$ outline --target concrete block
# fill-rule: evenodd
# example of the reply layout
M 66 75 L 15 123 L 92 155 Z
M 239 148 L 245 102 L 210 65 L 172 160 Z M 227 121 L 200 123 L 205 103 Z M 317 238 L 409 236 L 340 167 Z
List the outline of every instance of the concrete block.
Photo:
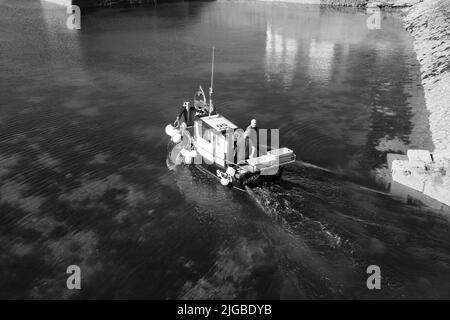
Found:
M 436 203 L 440 203 L 442 207 L 450 207 L 450 153 L 436 153 L 431 156 L 430 152 L 425 150 L 408 150 L 407 154 L 408 160 L 403 160 L 397 155 L 388 156 L 388 163 L 392 160 L 391 168 L 392 180 L 391 187 L 391 191 L 398 189 L 397 193 L 408 197 L 412 197 L 432 207 L 436 207 Z
M 395 160 L 408 160 L 408 157 L 406 155 L 398 154 L 388 153 L 387 156 L 387 162 L 389 170 L 392 171 L 392 162 Z
M 428 163 L 432 162 L 432 158 L 430 152 L 426 150 L 408 150 L 407 153 L 408 159 L 411 161 L 422 161 L 426 163 Z
M 430 180 L 425 183 L 424 190 L 424 194 L 437 200 L 449 206 L 450 206 L 450 185 L 442 184 L 437 184 L 432 180 Z
M 446 152 L 433 153 L 433 158 L 435 161 L 439 161 L 448 162 L 449 166 L 450 164 L 450 151 Z
M 424 187 L 426 179 L 426 176 L 422 174 L 418 171 L 416 167 L 412 166 L 409 161 L 399 160 L 394 160 L 392 163 L 392 180 L 399 183 L 403 184 L 413 189 L 423 192 Z

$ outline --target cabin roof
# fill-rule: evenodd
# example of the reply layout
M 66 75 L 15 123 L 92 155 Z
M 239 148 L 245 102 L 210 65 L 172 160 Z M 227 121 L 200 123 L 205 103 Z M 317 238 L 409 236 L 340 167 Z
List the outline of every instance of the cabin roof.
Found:
M 217 114 L 215 115 L 207 116 L 200 118 L 203 121 L 208 125 L 214 129 L 220 132 L 225 131 L 228 129 L 234 129 L 238 128 L 237 126 L 227 119 L 221 115 Z

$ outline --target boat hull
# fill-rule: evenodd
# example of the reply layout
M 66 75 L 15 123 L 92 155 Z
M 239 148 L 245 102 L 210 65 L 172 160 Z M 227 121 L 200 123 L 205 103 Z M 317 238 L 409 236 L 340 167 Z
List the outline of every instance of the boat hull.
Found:
M 253 173 L 249 172 L 243 175 L 239 178 L 235 178 L 227 185 L 230 187 L 238 188 L 238 189 L 246 191 L 246 186 L 255 186 L 263 182 L 275 181 L 281 178 L 283 170 L 283 167 L 278 167 L 278 169 L 271 174 Z M 219 181 L 222 179 L 217 175 L 217 170 L 223 171 L 223 169 L 213 164 L 212 165 L 204 164 L 198 164 L 189 166 L 195 167 L 206 174 L 211 175 Z
M 246 191 L 246 186 L 254 186 L 263 182 L 274 181 L 280 179 L 282 175 L 283 167 L 280 166 L 275 168 L 272 167 L 270 171 L 262 172 L 261 171 L 255 172 L 248 172 L 238 177 L 235 176 L 226 187 L 233 187 L 241 190 Z M 203 162 L 200 164 L 185 164 L 181 159 L 177 160 L 175 154 L 179 153 L 179 145 L 169 141 L 167 148 L 168 153 L 167 160 L 168 167 L 179 165 L 181 165 L 197 169 L 202 172 L 211 176 L 220 181 L 222 177 L 217 173 L 224 173 L 226 169 L 214 163 L 210 164 Z

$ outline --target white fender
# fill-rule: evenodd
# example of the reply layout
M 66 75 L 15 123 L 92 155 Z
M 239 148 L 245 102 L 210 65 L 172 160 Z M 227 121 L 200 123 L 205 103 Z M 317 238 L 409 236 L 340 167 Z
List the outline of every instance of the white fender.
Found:
M 193 158 L 188 156 L 184 158 L 185 165 L 186 164 L 191 164 L 193 159 Z
M 187 149 L 183 148 L 182 150 L 181 148 L 180 154 L 184 157 L 188 157 L 190 153 Z
M 220 181 L 223 186 L 227 186 L 230 182 L 229 179 L 223 178 L 222 177 Z
M 172 141 L 173 142 L 177 144 L 180 142 L 181 142 L 182 137 L 181 134 L 177 133 L 173 135 L 171 139 Z
M 166 134 L 170 136 L 171 137 L 175 134 L 174 130 L 175 128 L 170 124 L 168 124 L 165 128 L 165 130 Z
M 234 177 L 234 176 L 236 172 L 236 170 L 234 168 L 230 167 L 228 167 L 226 171 L 226 172 L 229 176 Z

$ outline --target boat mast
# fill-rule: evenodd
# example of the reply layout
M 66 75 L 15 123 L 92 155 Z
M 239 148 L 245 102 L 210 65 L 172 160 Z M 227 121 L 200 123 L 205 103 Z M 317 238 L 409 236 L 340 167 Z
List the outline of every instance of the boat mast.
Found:
M 213 83 L 214 65 L 214 57 L 215 47 L 212 47 L 212 60 L 211 77 L 211 81 L 209 93 L 209 116 L 210 116 L 212 111 L 213 105 L 212 99 L 213 89 Z

